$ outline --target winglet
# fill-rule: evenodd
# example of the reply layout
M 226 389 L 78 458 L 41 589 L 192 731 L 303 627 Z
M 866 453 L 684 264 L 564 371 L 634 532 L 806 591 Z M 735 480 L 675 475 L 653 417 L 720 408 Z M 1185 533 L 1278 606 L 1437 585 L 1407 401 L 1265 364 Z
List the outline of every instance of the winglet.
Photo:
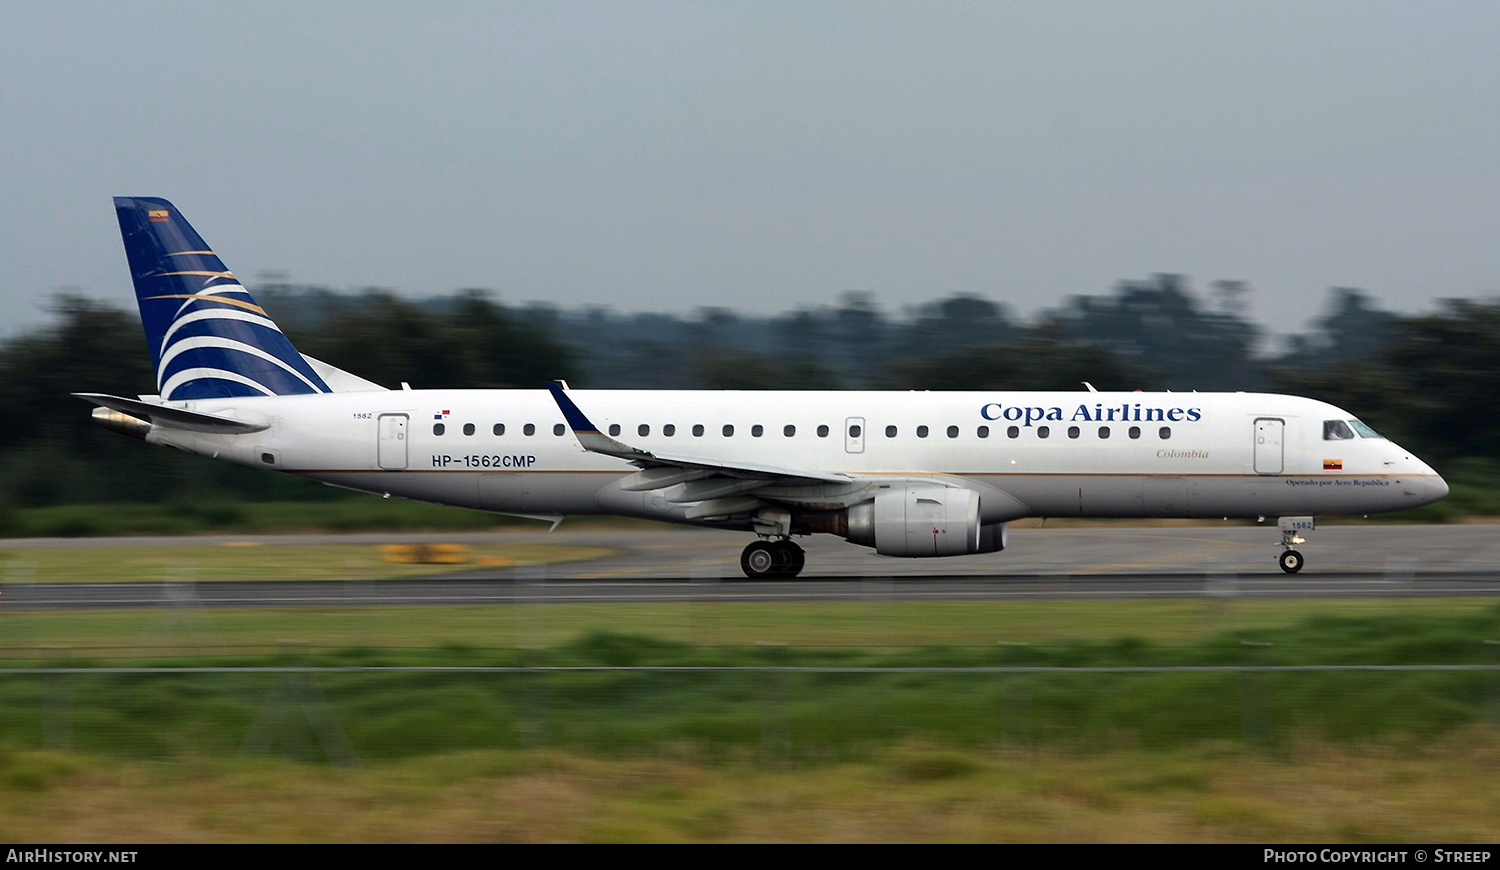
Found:
M 650 452 L 629 446 L 605 435 L 598 429 L 568 396 L 566 384 L 560 380 L 548 384 L 548 388 L 581 446 L 586 450 L 634 461 L 639 460 L 654 461 L 655 457 Z
M 554 381 L 547 385 L 554 399 L 563 413 L 568 424 L 577 435 L 590 434 L 600 434 L 599 430 L 594 426 L 577 406 L 566 394 L 567 386 L 564 381 Z

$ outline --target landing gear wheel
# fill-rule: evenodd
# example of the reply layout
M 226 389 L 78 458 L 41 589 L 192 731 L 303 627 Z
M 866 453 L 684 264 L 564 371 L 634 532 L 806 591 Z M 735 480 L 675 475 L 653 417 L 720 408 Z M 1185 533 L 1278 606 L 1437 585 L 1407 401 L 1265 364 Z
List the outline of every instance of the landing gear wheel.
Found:
M 787 578 L 796 577 L 805 566 L 805 552 L 801 547 L 789 540 L 781 540 L 772 544 L 778 558 L 778 572 L 777 576 Z
M 752 580 L 790 578 L 797 576 L 805 565 L 805 553 L 802 548 L 789 540 L 767 541 L 754 541 L 742 551 L 741 560 L 742 571 Z
M 1292 549 L 1288 549 L 1281 554 L 1278 561 L 1282 570 L 1289 574 L 1295 574 L 1301 570 L 1305 561 L 1303 556 L 1299 551 Z
M 769 579 L 779 576 L 778 571 L 782 558 L 776 546 L 771 542 L 757 540 L 745 547 L 740 560 L 742 570 L 747 577 L 753 580 Z

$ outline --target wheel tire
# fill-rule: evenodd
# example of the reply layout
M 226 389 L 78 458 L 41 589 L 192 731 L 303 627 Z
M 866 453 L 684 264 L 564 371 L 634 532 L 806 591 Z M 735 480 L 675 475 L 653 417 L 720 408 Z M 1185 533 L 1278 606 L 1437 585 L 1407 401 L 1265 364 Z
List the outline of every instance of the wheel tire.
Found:
M 805 551 L 798 545 L 789 540 L 781 540 L 773 544 L 778 558 L 778 572 L 777 576 L 787 578 L 797 577 L 805 565 Z
M 758 540 L 746 546 L 743 551 L 740 559 L 742 570 L 747 577 L 753 580 L 770 579 L 779 576 L 782 560 L 781 555 L 772 543 Z
M 1294 574 L 1299 572 L 1304 565 L 1305 561 L 1303 556 L 1298 550 L 1285 550 L 1278 559 L 1281 569 L 1288 574 Z

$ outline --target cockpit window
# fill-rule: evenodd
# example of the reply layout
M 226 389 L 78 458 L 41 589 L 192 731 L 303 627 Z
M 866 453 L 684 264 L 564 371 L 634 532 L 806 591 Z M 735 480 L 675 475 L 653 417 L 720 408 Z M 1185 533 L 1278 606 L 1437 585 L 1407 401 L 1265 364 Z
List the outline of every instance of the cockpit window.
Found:
M 1349 440 L 1355 438 L 1354 433 L 1344 421 L 1340 420 L 1328 420 L 1323 423 L 1324 428 L 1323 433 L 1324 440 Z
M 1361 438 L 1384 438 L 1381 435 L 1368 425 L 1356 419 L 1352 419 L 1347 422 Z

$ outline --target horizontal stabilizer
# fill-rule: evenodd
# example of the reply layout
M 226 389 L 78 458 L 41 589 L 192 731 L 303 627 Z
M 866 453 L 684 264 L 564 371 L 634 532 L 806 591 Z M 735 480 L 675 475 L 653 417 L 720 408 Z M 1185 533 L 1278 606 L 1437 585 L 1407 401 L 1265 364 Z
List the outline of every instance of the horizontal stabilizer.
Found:
M 202 432 L 227 433 L 249 433 L 269 428 L 269 422 L 253 422 L 105 394 L 75 393 L 73 395 L 98 406 L 109 408 L 163 427 Z

